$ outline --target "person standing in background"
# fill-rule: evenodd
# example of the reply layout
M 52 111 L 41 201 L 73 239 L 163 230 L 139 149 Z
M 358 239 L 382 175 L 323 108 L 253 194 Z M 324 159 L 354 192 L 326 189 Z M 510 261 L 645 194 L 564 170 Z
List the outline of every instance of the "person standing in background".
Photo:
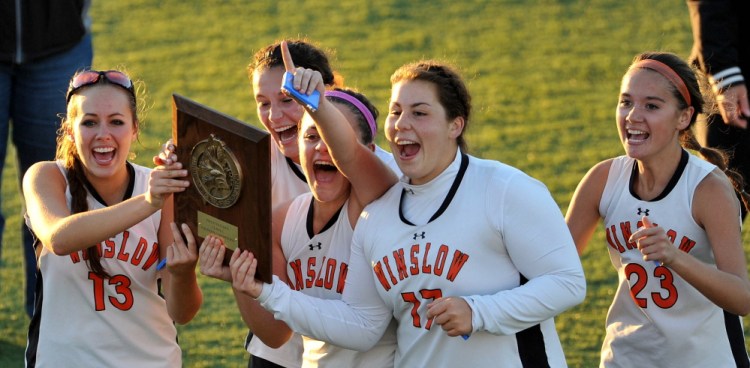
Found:
M 88 12 L 91 0 L 17 0 L 0 2 L 0 176 L 4 165 L 9 134 L 17 151 L 18 176 L 20 180 L 31 165 L 39 161 L 55 159 L 56 136 L 60 121 L 59 116 L 66 111 L 65 96 L 70 76 L 77 71 L 92 66 L 93 51 Z M 35 275 L 36 267 L 32 236 L 22 223 L 22 233 L 25 263 L 26 283 L 25 310 L 30 317 L 33 311 Z M 0 257 L 2 248 L 2 236 L 6 220 L 0 213 Z
M 750 14 L 750 2 L 743 0 L 687 0 L 690 15 L 694 42 L 690 61 L 707 75 L 720 112 L 709 114 L 696 125 L 696 135 L 701 144 L 708 147 L 719 148 L 728 153 L 730 168 L 740 173 L 745 180 L 744 193 L 750 190 L 747 183 L 750 178 L 750 133 L 747 129 L 748 121 L 750 117 L 750 104 L 745 79 L 750 71 L 750 28 L 746 19 Z M 742 208 L 743 221 L 747 216 L 747 210 Z

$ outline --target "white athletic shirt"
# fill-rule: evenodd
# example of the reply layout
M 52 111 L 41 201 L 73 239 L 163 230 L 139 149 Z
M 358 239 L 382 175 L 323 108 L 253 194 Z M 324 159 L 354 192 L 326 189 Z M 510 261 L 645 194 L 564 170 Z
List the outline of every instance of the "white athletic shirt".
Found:
M 641 219 L 645 214 L 654 223 L 662 227 L 677 246 L 702 262 L 715 267 L 714 256 L 705 232 L 695 221 L 692 215 L 692 204 L 696 187 L 716 166 L 683 151 L 683 161 L 674 177 L 662 195 L 651 201 L 641 200 L 629 190 L 635 160 L 624 155 L 613 159 L 599 208 L 604 223 L 610 259 L 618 274 L 619 284 L 606 320 L 606 336 L 602 348 L 601 367 L 736 367 L 730 345 L 737 347 L 747 364 L 741 320 L 738 316 L 725 315 L 722 310 L 670 269 L 645 260 L 635 244 L 626 240 L 642 225 Z M 725 317 L 727 322 L 732 328 L 725 327 Z M 729 339 L 733 329 L 735 338 Z
M 544 185 L 516 169 L 498 162 L 457 154 L 453 163 L 435 179 L 424 185 L 409 185 L 402 181 L 364 209 L 355 229 L 347 279 L 342 301 L 317 299 L 291 290 L 276 278 L 271 285 L 265 285 L 259 299 L 264 306 L 295 330 L 351 349 L 366 350 L 378 340 L 393 316 L 398 320 L 396 367 L 441 367 L 474 366 L 478 367 L 567 366 L 552 317 L 582 301 L 585 294 L 584 274 L 574 244 L 559 208 Z M 440 297 L 462 296 L 471 307 L 473 333 L 466 341 L 460 337 L 452 337 L 426 319 L 426 304 Z M 402 191 L 406 197 L 401 205 Z
M 274 142 L 271 142 L 271 176 L 272 206 L 288 202 L 299 195 L 310 191 L 303 172 L 299 166 L 285 156 Z M 294 333 L 288 342 L 275 349 L 264 344 L 259 338 L 253 337 L 246 347 L 248 353 L 288 368 L 298 368 L 302 367 L 303 344 L 302 337 L 298 334 Z
M 90 272 L 83 257 L 84 250 L 58 257 L 43 246 L 39 260 L 43 286 L 43 297 L 38 331 L 29 331 L 28 349 L 36 348 L 36 367 L 180 367 L 182 363 L 176 329 L 168 314 L 165 300 L 158 293 L 157 287 L 159 254 L 158 231 L 162 211 L 158 211 L 151 216 L 126 230 L 101 243 L 102 251 L 101 264 L 113 278 L 102 279 Z M 133 164 L 134 172 L 131 179 L 132 197 L 147 191 L 150 169 Z M 87 198 L 89 209 L 104 209 L 105 205 L 88 193 Z M 69 208 L 71 201 L 70 191 L 66 188 L 66 197 Z M 58 166 L 65 176 L 62 164 L 58 162 Z
M 348 217 L 348 200 L 318 234 L 314 234 L 312 228 L 313 209 L 311 205 L 313 197 L 311 193 L 306 193 L 297 197 L 291 204 L 286 216 L 281 237 L 281 246 L 287 261 L 287 273 L 293 287 L 305 294 L 324 299 L 341 299 L 345 279 L 348 272 L 348 263 L 350 256 L 353 230 Z M 395 330 L 391 329 L 390 334 L 386 333 L 378 346 L 366 352 L 362 352 L 346 349 L 311 338 L 302 335 L 304 344 L 303 367 L 392 367 L 394 363 L 395 341 Z

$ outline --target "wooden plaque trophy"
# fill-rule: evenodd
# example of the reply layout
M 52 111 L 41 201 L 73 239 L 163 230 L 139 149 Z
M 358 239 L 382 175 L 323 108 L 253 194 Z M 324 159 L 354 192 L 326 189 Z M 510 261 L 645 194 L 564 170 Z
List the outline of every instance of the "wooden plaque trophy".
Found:
M 256 278 L 270 284 L 272 273 L 271 237 L 270 134 L 177 94 L 173 94 L 173 107 L 172 137 L 178 159 L 187 171 L 191 186 L 181 193 L 175 193 L 174 219 L 176 223 L 187 223 L 196 238 L 199 247 L 203 239 L 209 234 L 217 235 L 223 239 L 228 250 L 224 261 L 227 265 L 233 250 L 238 248 L 250 250 L 258 260 Z

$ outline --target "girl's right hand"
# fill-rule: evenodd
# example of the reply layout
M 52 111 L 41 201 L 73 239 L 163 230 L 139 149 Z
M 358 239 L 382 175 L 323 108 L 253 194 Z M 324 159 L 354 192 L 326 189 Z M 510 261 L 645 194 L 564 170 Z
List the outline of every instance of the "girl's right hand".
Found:
M 179 192 L 183 192 L 190 184 L 188 180 L 180 179 L 187 177 L 187 170 L 182 169 L 182 163 L 176 162 L 171 164 L 158 166 L 150 172 L 148 185 L 149 187 L 146 196 L 146 201 L 154 207 L 161 209 L 165 200 L 174 193 Z
M 229 266 L 225 266 L 223 263 L 226 251 L 226 247 L 223 243 L 222 239 L 213 235 L 208 235 L 204 240 L 200 248 L 199 265 L 200 263 L 200 272 L 204 275 L 224 281 L 231 282 L 232 280 L 232 275 Z

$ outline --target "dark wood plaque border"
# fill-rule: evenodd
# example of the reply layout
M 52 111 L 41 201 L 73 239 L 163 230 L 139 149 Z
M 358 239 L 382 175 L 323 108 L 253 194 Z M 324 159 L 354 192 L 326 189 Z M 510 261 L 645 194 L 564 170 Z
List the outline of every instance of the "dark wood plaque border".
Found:
M 266 132 L 179 95 L 173 94 L 173 105 L 172 137 L 175 145 L 177 157 L 185 169 L 190 169 L 190 156 L 192 148 L 199 142 L 208 138 L 213 134 L 223 141 L 236 158 L 242 173 L 241 191 L 235 204 L 225 209 L 220 209 L 206 202 L 196 190 L 190 173 L 191 186 L 184 192 L 175 194 L 174 216 L 176 223 L 187 223 L 200 245 L 203 239 L 198 235 L 197 214 L 200 211 L 238 228 L 238 248 L 252 251 L 259 262 L 255 277 L 265 282 L 271 282 L 272 271 L 270 155 L 270 135 Z M 224 258 L 227 265 L 232 252 L 229 250 Z

